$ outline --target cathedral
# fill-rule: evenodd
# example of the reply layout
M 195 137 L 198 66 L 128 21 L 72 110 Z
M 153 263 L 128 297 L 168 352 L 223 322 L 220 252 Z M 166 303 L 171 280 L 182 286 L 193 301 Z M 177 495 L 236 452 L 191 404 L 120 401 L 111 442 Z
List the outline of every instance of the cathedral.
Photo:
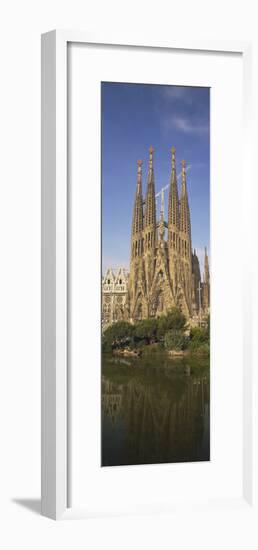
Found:
M 209 313 L 210 301 L 210 282 L 208 257 L 206 248 L 205 253 L 203 281 L 201 277 L 199 260 L 195 250 L 192 250 L 191 223 L 186 176 L 186 162 L 182 161 L 180 198 L 179 199 L 176 165 L 176 152 L 174 146 L 171 150 L 171 171 L 169 185 L 168 208 L 167 217 L 165 213 L 163 192 L 159 215 L 157 215 L 154 170 L 154 149 L 150 146 L 149 153 L 149 161 L 146 193 L 144 198 L 142 187 L 142 161 L 137 161 L 137 180 L 132 222 L 130 261 L 130 267 L 129 274 L 120 269 L 116 277 L 111 269 L 107 271 L 102 282 L 102 321 L 104 326 L 121 319 L 133 322 L 144 318 L 157 317 L 168 312 L 171 308 L 176 307 L 182 311 L 188 320 L 199 323 L 201 319 Z M 124 289 L 116 292 L 116 286 Z M 111 310 L 110 304 L 115 304 Z M 112 281 L 112 286 L 107 283 Z

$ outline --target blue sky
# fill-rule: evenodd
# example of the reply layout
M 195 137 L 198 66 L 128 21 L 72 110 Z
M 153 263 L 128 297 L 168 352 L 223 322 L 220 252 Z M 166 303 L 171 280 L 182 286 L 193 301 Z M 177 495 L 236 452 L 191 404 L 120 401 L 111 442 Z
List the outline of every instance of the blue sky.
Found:
M 143 190 L 145 194 L 148 166 L 148 149 L 151 144 L 154 148 L 154 168 L 156 193 L 169 182 L 171 167 L 171 157 L 170 150 L 172 146 L 176 146 L 177 173 L 180 174 L 180 162 L 183 158 L 190 167 L 187 173 L 187 179 L 192 228 L 192 245 L 200 255 L 201 268 L 203 264 L 203 250 L 206 245 L 209 251 L 210 200 L 209 151 L 210 151 L 209 88 L 113 83 L 104 82 L 101 87 L 102 107 L 102 258 L 103 272 L 108 267 L 129 267 L 130 255 L 130 242 L 132 215 L 136 185 L 137 159 L 143 160 Z M 168 191 L 165 195 L 165 211 L 167 211 Z

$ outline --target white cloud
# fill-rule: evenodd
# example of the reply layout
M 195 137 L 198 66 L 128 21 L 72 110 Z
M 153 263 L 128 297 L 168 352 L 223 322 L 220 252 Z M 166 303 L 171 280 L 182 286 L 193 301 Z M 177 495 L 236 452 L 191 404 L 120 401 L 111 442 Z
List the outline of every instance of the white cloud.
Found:
M 180 100 L 188 104 L 192 104 L 192 98 L 190 94 L 189 93 L 189 87 L 175 86 L 165 86 L 162 91 L 162 93 L 163 97 L 169 100 L 174 101 Z
M 194 122 L 185 117 L 175 115 L 177 116 L 173 116 L 168 122 L 168 125 L 172 126 L 177 129 L 187 134 L 198 134 L 200 135 L 208 133 L 209 129 L 208 125 L 204 124 L 199 121 Z
M 195 119 L 180 115 L 172 115 L 174 116 L 164 118 L 161 121 L 161 125 L 165 131 L 171 131 L 171 129 L 175 129 L 178 131 L 188 135 L 197 135 L 201 136 L 204 135 L 208 135 L 209 131 L 209 125 L 201 120 Z

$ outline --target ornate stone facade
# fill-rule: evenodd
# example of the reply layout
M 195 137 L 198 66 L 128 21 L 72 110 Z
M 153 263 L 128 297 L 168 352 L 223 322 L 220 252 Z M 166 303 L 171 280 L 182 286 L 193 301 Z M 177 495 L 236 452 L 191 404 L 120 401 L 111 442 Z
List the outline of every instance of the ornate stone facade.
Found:
M 201 281 L 199 261 L 196 252 L 192 252 L 191 225 L 186 176 L 186 162 L 182 160 L 182 178 L 180 199 L 178 193 L 175 148 L 171 148 L 171 171 L 169 187 L 168 212 L 167 221 L 165 221 L 164 200 L 161 206 L 159 220 L 157 220 L 155 191 L 153 150 L 150 146 L 149 153 L 149 164 L 146 195 L 144 201 L 142 190 L 142 162 L 138 160 L 136 193 L 133 214 L 131 242 L 131 250 L 130 273 L 128 285 L 128 303 L 129 317 L 131 321 L 151 317 L 156 317 L 166 313 L 173 307 L 178 307 L 188 319 L 193 319 L 209 312 L 209 270 L 207 253 L 205 250 L 205 275 L 203 284 Z
M 157 220 L 155 183 L 154 176 L 154 149 L 150 146 L 149 153 L 149 162 L 146 194 L 144 200 L 142 188 L 142 161 L 137 161 L 137 180 L 132 223 L 130 262 L 129 276 L 124 269 L 120 268 L 116 275 L 110 267 L 102 279 L 102 321 L 104 327 L 115 321 L 122 320 L 134 321 L 151 317 L 157 317 L 168 312 L 173 307 L 177 307 L 185 314 L 186 318 L 200 323 L 200 318 L 209 312 L 210 300 L 210 283 L 208 257 L 206 248 L 203 283 L 201 279 L 199 260 L 196 251 L 192 251 L 191 228 L 191 223 L 186 176 L 186 162 L 182 160 L 181 185 L 180 199 L 178 193 L 175 148 L 171 148 L 171 172 L 169 186 L 168 209 L 167 221 L 165 220 L 164 199 L 163 195 L 159 218 Z
M 128 274 L 125 269 L 119 268 L 116 272 L 112 269 L 108 268 L 102 280 L 102 324 L 103 328 L 114 322 L 119 320 L 128 319 L 128 313 L 126 309 L 128 300 Z

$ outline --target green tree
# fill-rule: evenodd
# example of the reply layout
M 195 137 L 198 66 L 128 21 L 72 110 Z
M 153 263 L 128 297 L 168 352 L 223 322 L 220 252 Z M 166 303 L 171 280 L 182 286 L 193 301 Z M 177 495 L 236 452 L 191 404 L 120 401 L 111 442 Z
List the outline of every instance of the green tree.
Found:
M 159 339 L 163 339 L 167 331 L 172 329 L 177 330 L 184 332 L 186 327 L 186 318 L 178 308 L 172 308 L 166 315 L 162 315 L 158 320 L 158 324 L 157 335 Z
M 165 334 L 168 329 L 167 318 L 167 316 L 163 315 L 158 318 L 157 336 L 159 340 L 162 340 L 164 338 Z
M 189 346 L 190 350 L 194 351 L 198 351 L 209 352 L 209 343 L 210 339 L 209 332 L 209 328 L 208 326 L 204 328 L 202 327 L 192 327 L 190 332 L 189 341 Z
M 176 329 L 170 329 L 170 330 L 166 332 L 164 342 L 166 349 L 171 350 L 180 351 L 185 349 L 186 348 L 187 340 L 182 330 Z
M 190 340 L 195 342 L 200 343 L 207 342 L 208 338 L 207 328 L 197 327 L 192 327 L 190 331 Z
M 173 308 L 168 312 L 167 317 L 168 328 L 171 329 L 184 330 L 186 325 L 186 318 L 182 312 L 177 308 Z
M 139 321 L 136 323 L 135 328 L 135 337 L 138 338 L 147 340 L 149 344 L 151 340 L 155 340 L 156 338 L 158 323 L 156 319 L 144 319 L 146 320 Z
M 114 348 L 119 346 L 128 344 L 134 336 L 135 328 L 131 323 L 125 321 L 121 321 L 113 324 L 107 327 L 104 332 L 102 337 L 102 341 L 103 351 L 109 351 Z

